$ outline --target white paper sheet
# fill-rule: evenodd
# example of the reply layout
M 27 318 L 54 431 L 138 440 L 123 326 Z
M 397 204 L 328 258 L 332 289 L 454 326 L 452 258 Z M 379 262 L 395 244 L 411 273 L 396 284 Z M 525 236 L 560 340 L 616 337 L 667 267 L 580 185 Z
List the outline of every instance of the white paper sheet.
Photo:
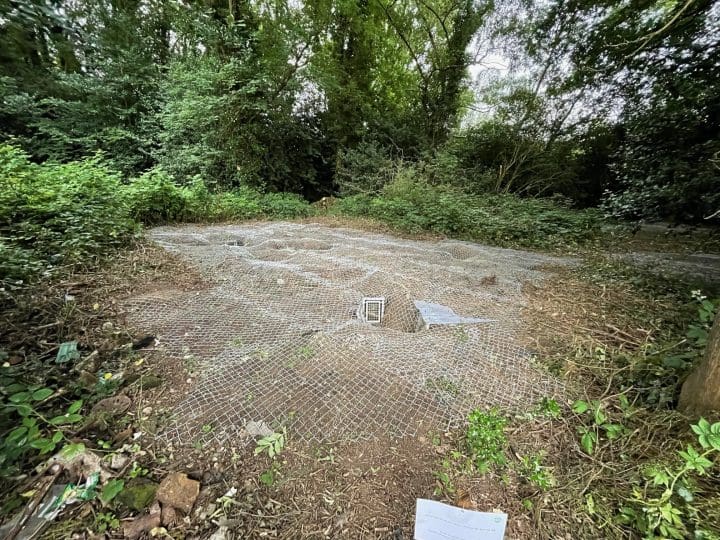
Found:
M 463 509 L 434 501 L 423 499 L 417 499 L 414 540 L 503 540 L 507 519 L 507 514 L 501 513 L 486 513 Z

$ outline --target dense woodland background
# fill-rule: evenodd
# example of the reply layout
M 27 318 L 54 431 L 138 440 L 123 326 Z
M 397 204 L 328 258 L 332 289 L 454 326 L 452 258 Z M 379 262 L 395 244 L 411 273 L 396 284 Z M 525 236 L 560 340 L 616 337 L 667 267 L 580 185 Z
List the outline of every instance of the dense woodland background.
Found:
M 184 186 L 201 184 L 212 192 L 251 188 L 266 192 L 295 192 L 312 201 L 324 196 L 375 195 L 399 178 L 414 184 L 449 186 L 470 195 L 514 193 L 522 197 L 554 197 L 566 205 L 600 208 L 618 217 L 716 223 L 720 202 L 720 3 L 706 0 L 665 1 L 553 0 L 548 2 L 464 0 L 186 0 L 0 0 L 0 139 L 25 150 L 33 163 L 74 161 L 102 152 L 102 164 L 120 173 L 122 183 L 153 168 L 154 179 Z

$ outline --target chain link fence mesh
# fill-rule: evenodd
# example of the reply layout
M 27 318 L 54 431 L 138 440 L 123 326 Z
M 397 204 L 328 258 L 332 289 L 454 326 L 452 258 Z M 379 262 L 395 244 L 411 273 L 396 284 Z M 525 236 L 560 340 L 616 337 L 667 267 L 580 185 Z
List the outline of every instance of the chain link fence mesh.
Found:
M 521 284 L 542 280 L 541 265 L 565 263 L 562 259 L 456 241 L 417 241 L 320 225 L 276 222 L 225 226 L 158 227 L 148 233 L 155 242 L 201 269 L 208 286 L 196 291 L 162 290 L 127 300 L 130 323 L 156 333 L 163 353 L 179 362 L 196 361 L 201 373 L 192 390 L 176 407 L 164 437 L 169 441 L 183 444 L 248 436 L 248 422 L 274 429 L 285 425 L 295 437 L 308 442 L 353 441 L 392 436 L 408 436 L 451 427 L 463 421 L 469 410 L 479 406 L 495 406 L 512 410 L 530 406 L 542 398 L 563 392 L 557 380 L 532 366 L 531 355 L 516 343 L 524 300 Z M 478 318 L 484 322 L 424 326 L 415 301 L 442 305 L 461 317 Z M 380 325 L 364 323 L 358 309 L 365 297 L 385 297 L 385 313 Z

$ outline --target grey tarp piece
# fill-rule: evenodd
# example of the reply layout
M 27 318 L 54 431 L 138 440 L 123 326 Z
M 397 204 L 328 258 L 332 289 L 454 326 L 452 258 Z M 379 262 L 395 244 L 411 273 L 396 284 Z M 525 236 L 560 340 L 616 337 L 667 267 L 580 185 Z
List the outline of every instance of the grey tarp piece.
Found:
M 452 325 L 497 322 L 493 319 L 470 317 L 463 317 L 456 314 L 452 308 L 438 304 L 419 300 L 415 300 L 414 305 L 418 310 L 422 326 L 428 328 L 438 325 Z
M 335 442 L 415 435 L 461 423 L 472 408 L 488 405 L 517 410 L 563 392 L 556 378 L 535 368 L 519 342 L 524 282 L 541 283 L 544 265 L 569 264 L 569 260 L 457 241 L 418 241 L 317 224 L 275 222 L 234 225 L 161 227 L 149 230 L 149 237 L 199 270 L 206 281 L 193 290 L 168 287 L 128 299 L 125 304 L 130 324 L 158 338 L 160 353 L 196 370 L 193 387 L 176 406 L 163 438 L 179 444 L 248 438 L 247 422 L 263 422 L 273 430 L 285 425 L 295 439 L 310 442 Z M 381 297 L 387 300 L 381 324 L 365 323 L 358 313 L 362 298 Z M 428 329 L 418 328 L 420 309 L 430 321 L 462 321 L 458 324 L 430 324 Z

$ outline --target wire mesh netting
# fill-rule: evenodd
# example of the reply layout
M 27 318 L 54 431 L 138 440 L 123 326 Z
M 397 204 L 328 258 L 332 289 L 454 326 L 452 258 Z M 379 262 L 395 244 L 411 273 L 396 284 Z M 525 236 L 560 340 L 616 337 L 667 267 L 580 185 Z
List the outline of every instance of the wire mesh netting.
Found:
M 337 442 L 392 436 L 406 436 L 456 425 L 476 406 L 492 406 L 517 409 L 562 392 L 558 381 L 532 366 L 531 355 L 516 343 L 524 302 L 521 284 L 542 279 L 541 265 L 566 261 L 532 253 L 488 247 L 457 241 L 417 241 L 320 225 L 275 222 L 243 225 L 162 227 L 149 231 L 153 240 L 199 268 L 209 285 L 197 291 L 163 290 L 127 300 L 130 322 L 157 335 L 163 353 L 180 361 L 194 360 L 200 367 L 200 377 L 190 393 L 177 405 L 165 437 L 179 443 L 247 436 L 249 422 L 275 429 L 286 425 L 294 436 L 309 442 Z M 365 322 L 361 312 L 364 298 L 384 298 L 384 311 L 380 324 Z M 427 319 L 427 305 L 462 322 L 443 324 Z

